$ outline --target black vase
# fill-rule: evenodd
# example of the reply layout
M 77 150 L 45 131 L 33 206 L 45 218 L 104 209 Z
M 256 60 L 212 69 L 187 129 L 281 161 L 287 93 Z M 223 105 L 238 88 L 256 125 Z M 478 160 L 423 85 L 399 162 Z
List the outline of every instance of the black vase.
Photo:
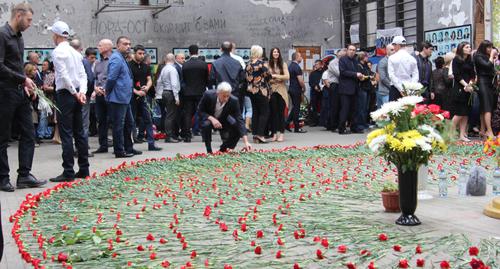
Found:
M 399 202 L 400 204 L 400 208 L 402 213 L 400 217 L 396 220 L 396 224 L 406 226 L 411 226 L 420 225 L 421 223 L 417 217 L 414 214 L 417 207 L 418 176 L 418 169 L 410 170 L 403 172 L 402 168 L 398 168 L 398 180 L 400 196 Z

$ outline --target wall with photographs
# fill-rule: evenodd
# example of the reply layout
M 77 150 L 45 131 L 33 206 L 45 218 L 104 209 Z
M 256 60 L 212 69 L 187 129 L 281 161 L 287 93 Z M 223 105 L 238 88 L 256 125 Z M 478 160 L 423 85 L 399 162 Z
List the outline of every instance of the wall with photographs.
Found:
M 492 3 L 492 29 L 493 41 L 496 47 L 500 47 L 500 0 L 493 0 Z
M 284 51 L 294 45 L 322 45 L 326 47 L 340 47 L 342 39 L 340 0 L 310 0 L 306 1 L 270 0 L 184 0 L 184 6 L 170 8 L 160 13 L 158 19 L 153 19 L 149 10 L 114 13 L 100 13 L 97 18 L 93 18 L 93 12 L 97 7 L 97 0 L 74 1 L 54 0 L 36 0 L 31 2 L 35 11 L 32 27 L 24 34 L 26 47 L 36 47 L 40 48 L 53 47 L 51 34 L 45 29 L 57 19 L 67 22 L 78 37 L 82 39 L 85 46 L 95 46 L 100 39 L 109 38 L 114 41 L 118 36 L 126 35 L 131 37 L 134 45 L 140 43 L 147 47 L 158 47 L 158 57 L 175 48 L 184 48 L 194 43 L 205 48 L 218 48 L 222 40 L 230 40 L 236 42 L 239 47 L 246 48 L 254 44 L 262 45 L 268 51 L 273 47 L 279 47 Z M 5 0 L 0 5 L 0 24 L 9 19 L 9 8 L 11 4 L 23 1 L 21 0 Z
M 454 49 L 456 49 L 461 42 L 467 42 L 471 43 L 472 37 L 472 30 L 471 25 L 464 25 L 462 26 L 445 28 L 427 31 L 425 31 L 425 40 L 431 42 L 434 46 L 434 52 L 431 59 L 433 60 L 439 56 L 443 56 Z

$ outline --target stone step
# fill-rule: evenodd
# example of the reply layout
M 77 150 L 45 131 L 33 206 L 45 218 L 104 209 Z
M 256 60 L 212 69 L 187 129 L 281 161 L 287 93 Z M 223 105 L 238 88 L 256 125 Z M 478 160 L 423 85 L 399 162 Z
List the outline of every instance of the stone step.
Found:
M 490 217 L 500 219 L 500 197 L 496 197 L 498 198 L 493 199 L 493 201 L 486 206 L 484 210 L 484 214 Z

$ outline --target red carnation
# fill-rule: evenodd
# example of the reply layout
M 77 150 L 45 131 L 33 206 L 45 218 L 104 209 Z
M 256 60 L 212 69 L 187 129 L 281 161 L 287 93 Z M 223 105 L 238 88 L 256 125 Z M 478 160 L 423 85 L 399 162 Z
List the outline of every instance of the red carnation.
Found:
M 399 262 L 399 268 L 407 268 L 409 267 L 408 262 L 406 259 L 401 259 Z
M 323 238 L 321 241 L 321 245 L 326 248 L 328 248 L 329 244 L 328 240 L 327 238 Z
M 141 245 L 140 244 L 137 248 L 138 251 L 143 251 L 146 249 Z
M 419 244 L 416 248 L 415 253 L 417 254 L 421 254 L 422 253 L 422 249 L 420 245 Z
M 153 260 L 157 259 L 156 258 L 156 253 L 154 252 L 153 251 L 150 255 L 150 259 Z
M 68 258 L 68 257 L 67 255 L 63 253 L 59 253 L 58 257 L 58 261 L 61 262 L 67 262 Z
M 277 241 L 277 244 L 281 246 L 285 244 L 284 243 L 280 237 L 279 237 Z
M 378 239 L 381 241 L 386 241 L 388 240 L 388 236 L 386 234 L 382 233 L 380 235 L 379 233 Z
M 242 223 L 244 224 L 241 224 L 241 229 L 244 233 L 245 232 L 247 231 L 247 227 L 246 223 Z
M 159 242 L 162 244 L 166 244 L 168 241 L 166 239 L 162 238 L 160 238 Z
M 473 258 L 472 259 L 469 264 L 470 264 L 471 268 L 474 269 L 485 269 L 485 265 L 484 264 L 481 260 Z
M 444 118 L 449 119 L 450 117 L 451 116 L 449 111 L 444 111 L 440 114 L 442 114 Z
M 346 264 L 347 268 L 350 269 L 356 269 L 356 267 L 354 263 L 350 262 Z
M 435 104 L 431 104 L 427 106 L 427 107 L 431 113 L 435 114 L 439 114 L 441 110 L 440 106 Z
M 278 259 L 282 258 L 282 251 L 280 250 L 278 250 L 276 254 L 276 258 Z
M 295 263 L 293 267 L 293 269 L 300 269 L 300 267 L 298 263 Z
M 401 251 L 401 246 L 399 245 L 394 245 L 393 247 L 394 251 L 399 252 Z
M 323 259 L 324 257 L 322 252 L 319 248 L 316 252 L 316 255 L 318 259 Z
M 417 267 L 424 267 L 425 263 L 425 260 L 420 258 L 418 259 L 417 259 L 416 263 Z
M 475 246 L 473 246 L 469 248 L 469 255 L 473 256 L 477 256 L 479 253 L 479 249 Z
M 149 233 L 146 238 L 148 241 L 154 241 L 155 240 L 154 236 L 150 233 Z
M 264 234 L 262 230 L 258 230 L 257 233 L 257 238 L 263 238 Z
M 166 268 L 170 266 L 170 262 L 166 260 L 164 260 L 161 264 L 162 267 L 165 268 Z
M 254 251 L 255 253 L 255 254 L 259 255 L 262 254 L 262 250 L 261 246 L 257 246 Z
M 346 253 L 347 251 L 347 246 L 343 245 L 339 245 L 337 249 L 337 252 L 340 253 Z
M 448 261 L 442 261 L 440 264 L 440 268 L 443 269 L 450 269 L 450 263 L 449 265 Z
M 232 269 L 232 266 L 228 264 L 225 264 L 224 267 L 224 269 Z
M 368 266 L 368 269 L 376 269 L 376 267 L 373 261 L 371 261 Z

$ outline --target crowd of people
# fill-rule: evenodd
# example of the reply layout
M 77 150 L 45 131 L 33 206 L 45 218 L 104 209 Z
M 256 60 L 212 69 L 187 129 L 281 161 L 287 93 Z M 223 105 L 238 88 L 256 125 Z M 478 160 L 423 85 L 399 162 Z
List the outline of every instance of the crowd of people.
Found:
M 60 20 L 50 27 L 55 45 L 51 60 L 43 59 L 41 71 L 39 55 L 31 51 L 25 63 L 22 57 L 23 42 L 21 33 L 31 25 L 33 11 L 27 3 L 14 6 L 10 21 L 1 28 L 3 62 L 0 62 L 0 113 L 7 116 L 0 127 L 0 190 L 15 191 L 9 180 L 7 148 L 12 138 L 18 139 L 20 154 L 17 187 L 37 187 L 47 183 L 30 174 L 34 147 L 45 139 L 52 139 L 62 146 L 63 172 L 50 180 L 54 182 L 72 181 L 89 175 L 89 156 L 108 153 L 110 146 L 115 158 L 126 158 L 142 154 L 134 145 L 147 142 L 149 151 L 161 151 L 157 141 L 161 136 L 165 143 L 191 143 L 193 136 L 201 136 L 208 153 L 212 153 L 212 134 L 219 131 L 222 141 L 219 151 L 234 149 L 241 138 L 247 151 L 252 148 L 247 134 L 251 132 L 254 144 L 285 141 L 285 130 L 297 133 L 305 133 L 301 107 L 306 89 L 302 67 L 303 57 L 298 51 L 291 54 L 291 62 L 286 63 L 279 48 L 272 48 L 267 58 L 261 46 L 252 45 L 248 62 L 235 54 L 236 44 L 226 41 L 221 44 L 222 55 L 210 65 L 198 53 L 198 45 L 189 46 L 189 55 L 167 53 L 155 72 L 143 45 L 132 45 L 131 37 L 121 36 L 115 42 L 103 38 L 95 48 L 84 49 L 80 40 L 70 37 L 69 26 Z M 426 103 L 434 103 L 451 112 L 453 125 L 459 132 L 459 139 L 469 141 L 470 132 L 486 137 L 493 137 L 500 129 L 500 112 L 498 108 L 498 51 L 490 41 L 483 41 L 475 52 L 467 42 L 463 42 L 452 52 L 436 58 L 432 65 L 433 44 L 422 42 L 414 53 L 409 51 L 404 36 L 396 36 L 386 48 L 386 55 L 374 66 L 369 59 L 369 54 L 351 44 L 340 50 L 328 61 L 317 60 L 307 82 L 310 90 L 307 124 L 311 126 L 323 126 L 328 130 L 341 134 L 362 133 L 373 126 L 369 114 L 389 101 L 396 100 L 405 94 L 404 83 L 420 82 L 427 89 L 422 93 Z M 98 136 L 98 149 L 89 150 L 88 136 Z M 76 156 L 79 170 L 74 170 Z M 111 129 L 112 139 L 107 136 Z

